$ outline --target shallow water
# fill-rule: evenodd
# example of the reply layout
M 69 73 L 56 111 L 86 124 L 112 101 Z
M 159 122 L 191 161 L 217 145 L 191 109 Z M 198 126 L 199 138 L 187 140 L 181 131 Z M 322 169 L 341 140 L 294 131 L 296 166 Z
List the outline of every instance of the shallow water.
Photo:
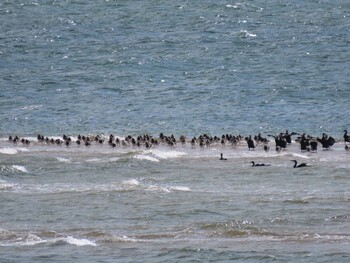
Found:
M 93 143 L 90 147 L 72 145 L 68 147 L 34 142 L 28 146 L 10 143 L 4 137 L 0 149 L 2 159 L 0 189 L 2 200 L 1 246 L 5 249 L 3 259 L 11 259 L 15 253 L 21 260 L 25 258 L 29 261 L 60 260 L 76 260 L 111 261 L 117 259 L 124 261 L 221 261 L 292 260 L 311 261 L 344 260 L 349 256 L 348 249 L 350 234 L 347 230 L 349 225 L 347 180 L 350 168 L 349 153 L 344 150 L 342 142 L 336 143 L 331 150 L 314 153 L 301 153 L 296 142 L 280 153 L 273 151 L 265 152 L 260 144 L 254 151 L 248 151 L 244 141 L 236 147 L 216 145 L 204 149 L 180 144 L 174 148 L 163 145 L 149 149 L 144 148 L 120 147 L 113 148 L 106 144 Z M 293 169 L 291 159 L 309 163 L 309 167 Z M 251 160 L 271 166 L 251 167 Z M 224 153 L 225 161 L 219 161 L 219 153 Z
M 0 261 L 9 262 L 85 261 L 116 262 L 232 262 L 280 261 L 317 262 L 349 262 L 349 196 L 347 186 L 350 169 L 349 152 L 344 150 L 343 129 L 350 129 L 348 113 L 350 93 L 349 72 L 349 3 L 345 1 L 309 1 L 305 3 L 261 0 L 240 2 L 212 1 L 164 3 L 159 1 L 58 1 L 50 0 L 0 2 L 0 200 Z M 321 137 L 324 131 L 338 140 L 331 150 L 302 154 L 296 141 L 280 154 L 274 151 L 274 142 L 269 143 L 271 150 L 266 153 L 260 144 L 254 151 L 248 151 L 244 141 L 236 147 L 216 145 L 204 149 L 178 144 L 174 149 L 164 145 L 150 148 L 116 147 L 94 144 L 90 147 L 48 145 L 36 142 L 37 133 L 60 139 L 64 133 L 75 138 L 79 134 L 100 134 L 106 137 L 111 133 L 120 137 L 148 134 L 157 137 L 160 132 L 190 138 L 205 133 L 212 135 L 231 134 L 247 136 L 258 134 L 278 134 L 287 130 Z M 32 142 L 29 146 L 7 142 L 9 135 L 27 138 Z M 303 169 L 293 169 L 291 159 L 311 165 Z M 250 167 L 252 162 L 271 164 L 265 167 Z M 218 160 L 221 152 L 228 161 Z

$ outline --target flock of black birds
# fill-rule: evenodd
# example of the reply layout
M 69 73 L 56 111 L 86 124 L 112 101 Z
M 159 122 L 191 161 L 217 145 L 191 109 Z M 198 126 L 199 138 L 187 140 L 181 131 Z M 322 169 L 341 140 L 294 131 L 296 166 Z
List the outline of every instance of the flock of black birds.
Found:
M 317 152 L 318 144 L 320 143 L 325 151 L 329 149 L 337 142 L 333 137 L 329 136 L 325 133 L 323 133 L 321 138 L 317 137 L 309 136 L 311 135 L 306 136 L 305 133 L 301 134 L 293 132 L 289 133 L 287 129 L 285 133 L 281 133 L 277 136 L 273 135 L 268 135 L 269 137 L 273 137 L 275 142 L 276 151 L 279 152 L 287 148 L 287 145 L 292 143 L 292 135 L 299 135 L 295 141 L 299 143 L 301 152 Z M 249 150 L 254 150 L 256 145 L 260 142 L 260 143 L 264 144 L 263 148 L 266 152 L 270 149 L 268 145 L 269 140 L 267 138 L 263 138 L 260 133 L 256 137 L 255 135 L 253 140 L 251 136 L 245 138 Z M 350 148 L 347 144 L 350 140 L 347 130 L 344 130 L 343 138 L 345 145 L 345 150 L 349 152 Z M 302 163 L 298 164 L 297 160 L 291 160 L 294 164 L 293 168 L 298 168 L 310 166 L 306 163 Z M 251 161 L 252 167 L 270 166 L 270 164 L 258 163 Z M 227 158 L 223 158 L 223 154 L 221 153 L 220 160 L 227 160 Z
M 207 134 L 203 134 L 197 137 L 192 137 L 189 141 L 185 136 L 181 135 L 178 139 L 173 135 L 167 136 L 160 132 L 159 137 L 155 138 L 148 134 L 136 136 L 136 137 L 129 135 L 124 138 L 119 138 L 111 134 L 107 138 L 101 135 L 85 136 L 79 135 L 73 140 L 71 136 L 63 135 L 62 138 L 51 138 L 38 134 L 36 143 L 51 145 L 64 145 L 68 147 L 74 144 L 89 147 L 95 144 L 104 144 L 106 140 L 110 147 L 126 147 L 130 146 L 139 148 L 144 147 L 147 149 L 161 145 L 167 145 L 174 148 L 178 144 L 183 144 L 190 143 L 192 148 L 198 147 L 203 148 L 221 144 L 222 146 L 229 145 L 236 146 L 245 140 L 249 151 L 254 150 L 258 145 L 262 145 L 264 151 L 270 151 L 269 145 L 270 139 L 262 137 L 260 133 L 252 137 L 251 135 L 244 137 L 240 135 L 224 134 L 221 136 L 210 136 Z M 277 135 L 266 135 L 274 139 L 275 145 L 275 150 L 278 152 L 285 150 L 288 145 L 292 143 L 292 136 L 298 135 L 294 142 L 299 143 L 301 152 L 317 152 L 319 143 L 324 151 L 331 148 L 336 142 L 333 137 L 323 133 L 321 138 L 294 132 L 289 133 L 287 129 L 285 132 Z M 16 144 L 21 143 L 24 145 L 29 145 L 32 143 L 30 140 L 10 135 L 8 141 Z M 350 136 L 345 129 L 343 136 L 345 146 L 345 150 L 350 151 L 348 144 L 350 141 Z M 296 160 L 290 160 L 295 163 L 294 168 L 304 167 L 308 165 L 304 163 L 298 165 Z M 270 166 L 267 164 L 260 164 L 252 161 L 252 167 L 265 166 Z M 221 152 L 219 160 L 227 160 Z

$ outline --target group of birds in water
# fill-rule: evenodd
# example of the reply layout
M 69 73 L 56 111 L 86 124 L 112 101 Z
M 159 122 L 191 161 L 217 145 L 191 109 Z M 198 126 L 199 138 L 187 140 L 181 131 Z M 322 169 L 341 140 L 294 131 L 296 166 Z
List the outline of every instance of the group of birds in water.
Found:
M 190 143 L 193 149 L 197 146 L 204 148 L 220 144 L 224 146 L 229 145 L 236 146 L 245 140 L 249 151 L 255 150 L 256 146 L 262 145 L 265 152 L 270 150 L 268 143 L 271 141 L 267 138 L 262 137 L 260 133 L 258 135 L 245 137 L 240 135 L 224 134 L 221 136 L 210 136 L 207 134 L 203 134 L 198 137 L 194 137 L 189 140 L 184 136 L 182 134 L 178 139 L 173 135 L 167 136 L 161 133 L 157 139 L 147 134 L 134 137 L 129 135 L 122 139 L 114 136 L 113 134 L 109 135 L 108 139 L 100 135 L 92 136 L 86 136 L 78 135 L 74 141 L 70 136 L 64 135 L 61 138 L 50 138 L 40 134 L 37 135 L 37 142 L 42 144 L 53 145 L 64 145 L 69 146 L 75 143 L 77 146 L 84 145 L 88 147 L 94 144 L 104 144 L 106 140 L 111 147 L 116 147 L 121 145 L 123 147 L 133 146 L 138 148 L 143 146 L 148 149 L 160 145 L 167 145 L 174 148 L 179 143 L 183 145 Z M 294 141 L 299 143 L 301 152 L 317 152 L 319 142 L 324 150 L 329 149 L 333 146 L 336 141 L 333 137 L 323 133 L 321 138 L 295 132 L 289 133 L 287 129 L 285 132 L 277 135 L 267 135 L 275 140 L 275 150 L 278 152 L 282 151 L 287 148 L 288 145 L 292 143 L 292 136 L 299 135 Z M 27 139 L 9 135 L 9 141 L 15 143 L 21 143 L 25 145 L 30 145 L 31 141 Z M 345 150 L 349 151 L 350 149 L 347 143 L 350 143 L 350 136 L 346 130 L 344 130 L 343 138 L 345 143 Z M 304 163 L 298 165 L 296 160 L 291 160 L 295 163 L 294 168 L 304 167 L 308 165 Z M 252 166 L 269 166 L 266 164 L 260 164 L 252 161 Z M 227 160 L 221 152 L 220 160 Z
M 318 137 L 306 136 L 304 132 L 295 141 L 300 143 L 301 152 L 317 152 L 318 143 L 320 143 L 324 150 L 330 149 L 336 141 L 333 137 L 329 136 L 325 133 L 323 133 L 321 138 Z M 289 133 L 287 129 L 285 133 L 281 133 L 276 136 L 272 135 L 268 135 L 269 137 L 273 137 L 275 141 L 276 148 L 275 148 L 277 152 L 286 149 L 287 145 L 292 143 L 291 137 L 294 135 L 299 135 L 301 134 L 293 132 Z M 254 150 L 257 143 L 263 143 L 264 145 L 263 147 L 265 151 L 269 151 L 268 142 L 270 141 L 266 138 L 262 138 L 260 132 L 256 137 L 255 135 L 253 140 L 251 136 L 244 138 L 247 142 L 248 150 Z M 347 134 L 347 130 L 343 130 L 344 134 L 343 137 L 345 145 L 345 150 L 349 152 L 350 148 L 347 144 L 350 140 L 350 136 Z M 294 164 L 293 168 L 298 168 L 310 166 L 306 163 L 302 163 L 298 164 L 297 160 L 291 160 Z M 258 163 L 251 161 L 252 167 L 270 166 L 270 164 Z M 227 158 L 224 158 L 222 152 L 220 155 L 220 160 L 227 160 Z

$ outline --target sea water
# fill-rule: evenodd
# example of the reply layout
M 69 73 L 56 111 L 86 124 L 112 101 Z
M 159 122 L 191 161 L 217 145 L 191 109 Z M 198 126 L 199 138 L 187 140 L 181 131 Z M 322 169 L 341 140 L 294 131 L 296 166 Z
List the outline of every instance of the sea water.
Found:
M 2 1 L 0 7 L 0 262 L 233 262 L 279 261 L 284 262 L 348 262 L 350 255 L 350 217 L 348 188 L 350 167 L 350 153 L 344 150 L 343 129 L 350 129 L 349 108 L 349 3 L 345 1 L 176 1 L 41 1 Z M 319 137 L 326 133 L 338 141 L 328 151 L 319 146 L 317 153 L 301 152 L 296 136 L 284 151 L 276 152 L 273 138 L 267 135 L 276 135 L 287 130 Z M 160 133 L 186 136 L 188 142 L 171 147 L 163 144 L 156 147 L 112 147 L 106 143 L 110 133 L 119 138 L 149 134 L 156 138 Z M 216 143 L 208 147 L 191 146 L 189 140 L 204 133 L 219 136 L 226 134 L 248 136 L 260 133 L 269 139 L 270 150 L 265 152 L 260 143 L 253 151 L 249 151 L 244 139 L 237 145 Z M 37 142 L 37 134 L 60 139 L 65 134 L 76 140 L 78 135 L 99 135 L 106 139 L 103 144 L 60 146 Z M 30 139 L 29 145 L 7 141 L 10 135 Z M 309 167 L 294 169 L 291 159 L 307 163 Z M 271 165 L 263 167 L 251 167 L 251 161 Z M 220 152 L 228 160 L 220 162 Z

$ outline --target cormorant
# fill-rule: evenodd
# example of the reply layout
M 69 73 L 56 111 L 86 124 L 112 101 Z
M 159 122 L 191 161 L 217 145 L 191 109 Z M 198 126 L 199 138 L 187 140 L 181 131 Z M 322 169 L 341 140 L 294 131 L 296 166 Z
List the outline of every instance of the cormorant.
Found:
M 345 144 L 346 142 L 350 142 L 350 136 L 348 135 L 347 134 L 347 130 L 344 130 L 344 135 L 343 136 Z
M 259 166 L 270 166 L 269 164 L 259 163 L 261 164 L 257 163 L 256 165 L 254 161 L 251 161 L 252 165 L 252 167 Z
M 297 133 L 293 132 L 290 134 L 289 135 L 288 130 L 286 130 L 286 131 L 283 135 L 283 136 L 288 144 L 291 144 L 292 143 L 291 138 L 291 136 L 296 135 L 300 135 Z
M 255 147 L 254 142 L 251 137 L 251 134 L 250 136 L 246 138 L 247 143 L 249 151 L 252 147 L 253 151 Z
M 325 149 L 329 149 L 335 142 L 335 139 L 332 137 L 328 137 L 328 135 L 324 133 L 323 132 L 322 138 L 317 138 L 317 141 L 321 143 L 323 148 Z
M 305 163 L 302 163 L 298 165 L 296 160 L 292 160 L 290 161 L 294 162 L 294 164 L 293 168 L 297 168 L 309 166 Z
M 263 148 L 265 152 L 268 152 L 269 150 L 269 146 L 265 145 L 264 146 Z
M 277 136 L 271 135 L 267 135 L 274 138 L 275 140 L 276 147 L 276 151 L 279 151 L 286 148 L 287 147 L 287 143 L 286 139 L 282 136 L 284 134 L 281 134 Z
M 220 157 L 221 155 L 220 160 L 227 160 L 227 158 L 223 158 L 223 153 L 220 153 Z
M 317 141 L 311 141 L 310 144 L 311 149 L 309 149 L 313 152 L 317 152 L 317 148 L 318 144 Z

